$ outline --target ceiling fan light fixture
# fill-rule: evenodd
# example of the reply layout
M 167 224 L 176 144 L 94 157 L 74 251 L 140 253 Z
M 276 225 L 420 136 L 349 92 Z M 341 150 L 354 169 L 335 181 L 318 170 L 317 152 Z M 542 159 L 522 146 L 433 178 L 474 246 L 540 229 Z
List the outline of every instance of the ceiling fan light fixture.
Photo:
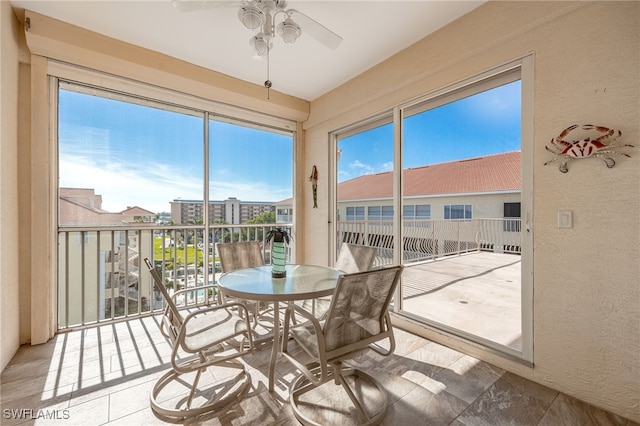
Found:
M 264 14 L 261 9 L 257 5 L 249 4 L 245 6 L 238 9 L 238 18 L 246 28 L 251 29 L 255 29 L 263 25 L 265 19 Z
M 271 44 L 269 38 L 265 37 L 263 33 L 258 33 L 257 35 L 250 38 L 249 43 L 250 45 L 255 51 L 258 56 L 264 56 L 268 54 L 270 47 L 271 49 Z
M 301 34 L 301 30 L 300 26 L 296 23 L 289 17 L 279 24 L 276 29 L 278 33 L 283 39 L 285 43 L 294 43 Z

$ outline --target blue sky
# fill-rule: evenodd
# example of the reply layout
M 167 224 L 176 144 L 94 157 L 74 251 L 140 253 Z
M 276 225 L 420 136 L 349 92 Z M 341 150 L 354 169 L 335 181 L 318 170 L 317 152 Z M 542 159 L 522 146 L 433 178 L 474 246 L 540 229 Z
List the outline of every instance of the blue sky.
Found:
M 451 161 L 511 151 L 520 150 L 520 119 L 521 115 L 520 98 L 520 80 L 512 83 L 448 104 L 405 118 L 404 127 L 403 167 L 407 168 Z M 393 126 L 389 124 L 340 140 L 338 148 L 342 150 L 338 167 L 338 178 L 340 182 L 370 173 L 377 173 L 391 170 L 393 163 Z
M 169 202 L 177 198 L 202 200 L 204 175 L 203 121 L 201 117 L 91 96 L 69 91 L 61 91 L 60 98 L 59 126 L 60 148 L 60 187 L 75 187 L 92 188 L 103 197 L 103 209 L 116 212 L 135 205 L 155 212 L 170 211 Z M 291 197 L 293 145 L 291 136 L 210 120 L 210 200 L 220 200 L 233 197 L 246 201 L 277 201 Z
M 149 104 L 135 104 L 64 90 L 60 92 L 59 152 L 60 187 L 92 188 L 103 197 L 103 209 L 116 212 L 135 205 L 155 212 L 170 211 L 169 202 L 177 198 L 203 200 L 204 167 L 203 128 L 202 116 L 189 115 L 182 110 L 169 111 L 153 107 Z M 404 119 L 404 167 L 412 167 L 516 150 L 520 150 L 520 83 L 516 82 Z M 243 201 L 277 201 L 291 197 L 293 146 L 291 136 L 223 122 L 210 120 L 210 200 L 219 200 L 235 197 Z M 393 130 L 391 124 L 340 140 L 339 147 L 342 151 L 338 166 L 338 180 L 342 181 L 366 174 L 391 170 L 393 162 Z

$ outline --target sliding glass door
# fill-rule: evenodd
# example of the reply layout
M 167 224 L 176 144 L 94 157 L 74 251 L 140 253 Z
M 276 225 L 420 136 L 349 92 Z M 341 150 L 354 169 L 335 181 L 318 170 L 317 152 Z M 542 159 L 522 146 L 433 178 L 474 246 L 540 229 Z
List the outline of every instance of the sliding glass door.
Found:
M 404 272 L 401 313 L 444 329 L 521 352 L 522 348 L 521 281 L 522 253 L 520 217 L 521 193 L 521 85 L 518 69 L 415 104 L 403 109 L 403 192 Z
M 531 314 L 531 226 L 523 216 L 531 212 L 531 199 L 522 195 L 530 193 L 531 136 L 530 97 L 531 78 L 528 67 L 523 80 L 522 62 L 517 62 L 398 106 L 387 114 L 335 133 L 337 166 L 336 190 L 337 220 L 336 249 L 343 241 L 379 247 L 377 266 L 400 263 L 405 266 L 401 288 L 395 299 L 393 309 L 398 314 L 423 324 L 526 360 L 532 357 Z
M 375 262 L 376 267 L 394 264 L 394 251 L 396 247 L 394 240 L 394 163 L 394 143 L 393 124 L 390 115 L 386 115 L 348 132 L 341 134 L 337 142 L 337 218 L 336 251 L 340 249 L 341 244 L 346 243 L 378 247 L 378 255 Z

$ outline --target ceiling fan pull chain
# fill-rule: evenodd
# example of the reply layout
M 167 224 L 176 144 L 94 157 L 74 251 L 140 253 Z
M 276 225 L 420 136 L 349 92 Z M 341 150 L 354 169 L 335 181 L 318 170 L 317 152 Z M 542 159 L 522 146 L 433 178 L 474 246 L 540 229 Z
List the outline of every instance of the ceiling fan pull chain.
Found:
M 270 99 L 270 88 L 272 87 L 272 83 L 270 80 L 270 60 L 269 49 L 267 46 L 267 79 L 264 83 L 264 85 L 267 89 L 267 97 L 269 101 Z

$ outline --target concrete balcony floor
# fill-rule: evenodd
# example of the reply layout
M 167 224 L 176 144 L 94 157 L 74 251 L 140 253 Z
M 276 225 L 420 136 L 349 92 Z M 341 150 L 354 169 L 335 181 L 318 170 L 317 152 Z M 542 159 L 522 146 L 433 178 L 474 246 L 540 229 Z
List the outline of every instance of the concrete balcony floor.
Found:
M 93 425 L 156 425 L 165 423 L 155 416 L 149 406 L 149 394 L 155 381 L 170 367 L 170 346 L 158 330 L 159 317 L 147 317 L 128 321 L 60 334 L 46 344 L 35 346 L 23 345 L 1 375 L 2 425 L 28 424 Z M 635 423 L 435 343 L 401 330 L 396 330 L 397 349 L 391 356 L 383 357 L 367 350 L 351 363 L 361 367 L 379 379 L 386 388 L 388 396 L 388 411 L 383 421 L 384 425 L 574 425 L 631 425 Z M 270 394 L 267 389 L 268 362 L 270 349 L 267 345 L 244 359 L 253 378 L 250 388 L 241 401 L 218 412 L 193 420 L 189 424 L 226 425 L 298 425 L 288 402 L 289 387 L 297 373 L 284 358 L 277 362 L 276 391 Z M 343 420 L 326 411 L 323 424 L 341 424 Z
M 407 266 L 403 273 L 403 311 L 464 332 L 511 348 L 518 351 L 522 351 L 521 306 L 521 255 L 486 252 L 471 252 L 466 254 L 443 257 L 436 260 Z

